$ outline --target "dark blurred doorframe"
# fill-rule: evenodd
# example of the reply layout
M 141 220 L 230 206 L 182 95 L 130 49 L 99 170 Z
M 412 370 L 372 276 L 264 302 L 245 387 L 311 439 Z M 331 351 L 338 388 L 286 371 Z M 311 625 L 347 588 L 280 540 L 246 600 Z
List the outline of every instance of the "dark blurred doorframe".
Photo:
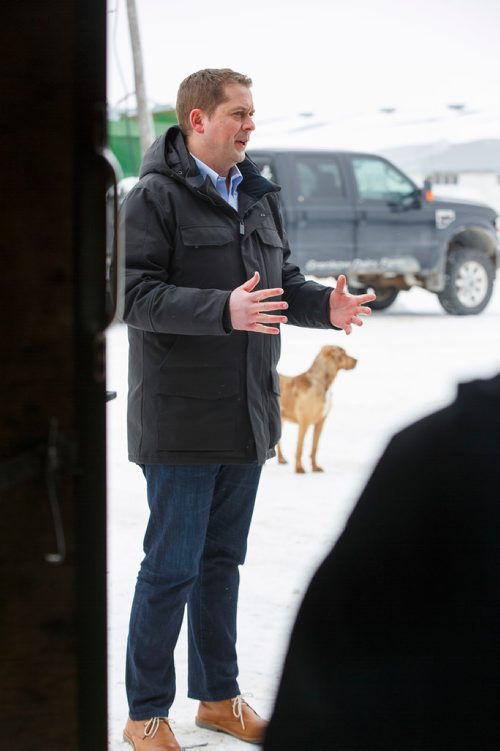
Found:
M 4 5 L 0 18 L 1 164 L 0 198 L 2 207 L 0 308 L 2 312 L 0 432 L 0 482 L 2 541 L 0 555 L 0 712 L 3 744 L 14 751 L 71 751 L 75 748 L 96 751 L 107 748 L 106 570 L 106 513 L 105 330 L 108 314 L 105 303 L 106 193 L 109 170 L 101 153 L 105 144 L 106 42 L 106 3 L 102 0 L 25 0 Z

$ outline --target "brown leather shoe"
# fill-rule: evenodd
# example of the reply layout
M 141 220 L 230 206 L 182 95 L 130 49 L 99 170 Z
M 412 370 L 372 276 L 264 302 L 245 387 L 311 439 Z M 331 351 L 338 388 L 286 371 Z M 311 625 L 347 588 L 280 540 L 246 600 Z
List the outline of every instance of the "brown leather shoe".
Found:
M 129 718 L 124 729 L 123 734 L 124 741 L 128 742 L 135 751 L 181 751 L 181 747 L 178 743 L 170 727 L 168 718 L 164 717 L 153 717 L 148 720 L 134 721 Z
M 232 699 L 213 702 L 200 702 L 195 722 L 198 727 L 225 733 L 247 742 L 259 745 L 263 742 L 267 724 L 247 703 L 240 695 Z

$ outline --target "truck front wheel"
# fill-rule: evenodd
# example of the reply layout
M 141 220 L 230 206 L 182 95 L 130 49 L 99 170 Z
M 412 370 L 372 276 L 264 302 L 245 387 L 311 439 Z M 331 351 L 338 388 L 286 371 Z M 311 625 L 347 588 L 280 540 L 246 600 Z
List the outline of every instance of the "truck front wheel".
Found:
M 470 315 L 480 313 L 487 305 L 492 295 L 495 276 L 494 267 L 489 257 L 482 252 L 468 247 L 450 254 L 447 261 L 445 289 L 438 293 L 438 299 L 446 312 L 455 315 Z

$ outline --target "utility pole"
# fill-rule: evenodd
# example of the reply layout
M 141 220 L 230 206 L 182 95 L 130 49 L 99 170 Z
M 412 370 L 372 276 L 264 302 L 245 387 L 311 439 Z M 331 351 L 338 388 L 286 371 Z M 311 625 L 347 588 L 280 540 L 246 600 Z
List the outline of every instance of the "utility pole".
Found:
M 142 53 L 136 5 L 135 0 L 127 0 L 127 6 L 129 27 L 133 61 L 138 118 L 141 155 L 143 155 L 155 138 L 153 119 L 148 107 L 146 94 Z

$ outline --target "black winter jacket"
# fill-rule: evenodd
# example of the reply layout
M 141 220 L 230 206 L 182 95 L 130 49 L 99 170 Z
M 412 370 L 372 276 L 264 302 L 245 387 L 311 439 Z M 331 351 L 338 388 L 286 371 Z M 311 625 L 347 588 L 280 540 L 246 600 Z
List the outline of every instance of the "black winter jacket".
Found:
M 188 151 L 179 128 L 173 127 L 160 137 L 146 153 L 141 170 L 141 179 L 128 195 L 121 213 L 125 226 L 126 259 L 124 320 L 129 326 L 129 388 L 128 421 L 129 460 L 139 463 L 264 463 L 271 455 L 280 436 L 279 383 L 276 368 L 280 353 L 280 336 L 231 331 L 227 308 L 230 292 L 250 278 L 257 269 L 260 274 L 259 288 L 282 287 L 289 305 L 288 316 L 290 324 L 329 329 L 329 297 L 332 289 L 304 279 L 298 267 L 288 261 L 290 253 L 281 222 L 277 186 L 262 178 L 249 157 L 239 166 L 244 178 L 239 187 L 239 209 L 238 213 L 221 198 L 209 179 L 204 180 Z

